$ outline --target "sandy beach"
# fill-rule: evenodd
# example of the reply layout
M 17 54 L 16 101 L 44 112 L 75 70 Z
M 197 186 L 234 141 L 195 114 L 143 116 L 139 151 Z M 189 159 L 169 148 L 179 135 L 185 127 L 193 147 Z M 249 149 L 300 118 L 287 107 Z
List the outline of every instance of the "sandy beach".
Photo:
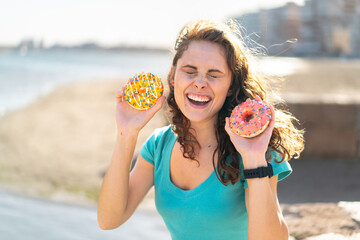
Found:
M 27 195 L 41 197 L 56 201 L 95 206 L 102 178 L 110 162 L 116 137 L 115 112 L 115 101 L 116 91 L 124 84 L 124 79 L 102 79 L 98 81 L 73 84 L 58 88 L 49 95 L 43 97 L 26 107 L 7 114 L 0 119 L 0 188 Z M 348 63 L 340 60 L 332 61 L 308 60 L 304 66 L 281 82 L 281 95 L 290 101 L 323 101 L 330 99 L 335 102 L 344 101 L 359 103 L 360 81 L 356 76 L 360 76 L 359 60 Z M 144 141 L 155 128 L 167 125 L 163 112 L 159 112 L 141 132 L 136 148 L 137 153 Z M 297 234 L 303 238 L 312 235 L 327 233 L 331 231 L 348 235 L 360 231 L 359 223 L 349 217 L 351 227 L 341 231 L 341 224 L 334 224 L 332 230 L 325 229 L 304 234 Z M 140 208 L 154 211 L 153 198 L 153 193 L 151 190 Z M 333 202 L 321 206 L 331 211 L 338 207 Z M 310 227 L 292 220 L 294 225 L 293 231 L 302 232 L 296 226 Z M 298 209 L 304 208 L 311 209 L 314 205 L 303 203 Z M 291 214 L 295 210 L 288 205 L 284 205 L 286 212 Z M 307 211 L 308 215 L 315 216 L 317 211 Z M 300 221 L 307 222 L 303 217 Z M 337 216 L 342 219 L 342 213 Z M 317 220 L 309 217 L 313 221 Z
M 115 114 L 115 100 L 116 92 L 124 83 L 120 80 L 111 80 L 98 82 L 76 84 L 57 89 L 50 95 L 44 97 L 27 107 L 9 114 L 0 119 L 0 146 L 2 154 L 0 159 L 1 179 L 4 188 L 8 188 L 32 195 L 57 198 L 60 200 L 62 192 L 65 198 L 69 198 L 68 193 L 84 196 L 84 199 L 96 200 L 102 177 L 110 161 L 116 136 Z M 136 152 L 153 128 L 164 126 L 165 122 L 162 113 L 158 113 L 140 134 Z

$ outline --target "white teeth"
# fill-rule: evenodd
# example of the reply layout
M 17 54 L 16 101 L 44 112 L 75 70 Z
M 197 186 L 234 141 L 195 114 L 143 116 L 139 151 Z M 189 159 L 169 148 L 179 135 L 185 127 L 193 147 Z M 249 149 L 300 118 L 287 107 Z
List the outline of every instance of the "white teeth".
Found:
M 210 98 L 206 96 L 201 96 L 193 94 L 188 94 L 188 98 L 195 101 L 202 102 L 206 102 L 210 100 Z

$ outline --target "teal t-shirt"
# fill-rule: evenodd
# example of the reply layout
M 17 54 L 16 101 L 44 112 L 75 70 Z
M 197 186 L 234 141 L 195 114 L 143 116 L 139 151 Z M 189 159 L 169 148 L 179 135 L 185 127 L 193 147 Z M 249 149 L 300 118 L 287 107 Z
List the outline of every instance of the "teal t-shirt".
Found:
M 173 240 L 201 240 L 236 239 L 243 240 L 247 239 L 248 219 L 245 202 L 245 189 L 247 186 L 246 180 L 242 179 L 233 185 L 224 186 L 217 178 L 215 171 L 202 183 L 194 189 L 188 190 L 183 190 L 174 185 L 170 179 L 170 159 L 172 150 L 177 138 L 170 125 L 165 127 L 157 129 L 147 140 L 143 145 L 140 151 L 141 156 L 146 160 L 154 165 L 154 177 L 155 203 L 157 210 L 162 217 L 170 233 Z M 292 171 L 290 164 L 286 161 L 279 163 L 274 162 L 275 153 L 271 161 L 273 167 L 274 175 L 278 175 L 279 181 L 288 176 Z

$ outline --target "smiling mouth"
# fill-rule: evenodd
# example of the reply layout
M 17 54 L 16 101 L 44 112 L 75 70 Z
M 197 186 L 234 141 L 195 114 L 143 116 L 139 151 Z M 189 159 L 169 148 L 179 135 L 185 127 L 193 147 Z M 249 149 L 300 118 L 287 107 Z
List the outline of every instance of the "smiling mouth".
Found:
M 199 106 L 203 106 L 207 104 L 211 101 L 211 98 L 207 96 L 203 96 L 192 94 L 188 94 L 186 95 L 189 101 L 193 104 Z

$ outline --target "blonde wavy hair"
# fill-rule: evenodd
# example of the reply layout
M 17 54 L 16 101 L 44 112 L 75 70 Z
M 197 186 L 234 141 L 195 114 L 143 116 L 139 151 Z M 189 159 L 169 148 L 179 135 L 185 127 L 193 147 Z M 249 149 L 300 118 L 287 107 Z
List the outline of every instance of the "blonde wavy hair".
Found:
M 172 64 L 172 67 L 168 75 L 169 95 L 167 99 L 169 118 L 173 130 L 177 135 L 184 157 L 197 161 L 195 157 L 197 152 L 195 151 L 201 147 L 196 138 L 190 131 L 191 127 L 190 122 L 181 112 L 176 103 L 174 96 L 174 87 L 169 83 L 174 77 L 176 65 L 191 41 L 198 40 L 207 41 L 218 44 L 224 48 L 226 55 L 226 60 L 232 75 L 230 91 L 218 115 L 215 130 L 218 145 L 213 154 L 213 165 L 218 178 L 225 186 L 230 182 L 234 185 L 241 177 L 240 163 L 237 152 L 224 128 L 225 124 L 225 117 L 229 117 L 234 107 L 243 102 L 248 98 L 253 99 L 257 96 L 275 106 L 276 122 L 268 148 L 267 154 L 274 150 L 283 157 L 279 162 L 289 160 L 293 157 L 298 158 L 304 147 L 303 130 L 299 130 L 292 124 L 298 120 L 288 112 L 277 108 L 267 97 L 267 92 L 265 86 L 265 78 L 262 78 L 253 71 L 249 63 L 249 57 L 251 57 L 250 49 L 246 47 L 237 24 L 234 21 L 229 24 L 225 24 L 202 20 L 197 22 L 187 24 L 181 30 L 177 38 L 175 45 L 175 53 Z M 215 156 L 218 152 L 218 163 L 216 168 L 215 164 Z M 229 161 L 228 156 L 233 160 Z

